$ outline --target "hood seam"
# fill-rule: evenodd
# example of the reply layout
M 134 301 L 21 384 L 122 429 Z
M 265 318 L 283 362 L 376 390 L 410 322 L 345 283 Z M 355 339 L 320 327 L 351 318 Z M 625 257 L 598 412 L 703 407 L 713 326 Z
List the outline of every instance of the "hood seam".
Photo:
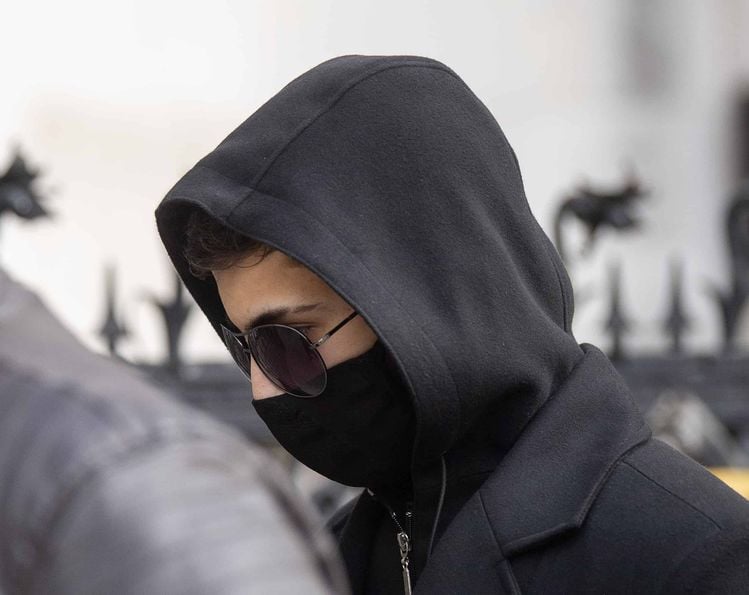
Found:
M 280 156 L 311 126 L 320 118 L 333 109 L 337 103 L 345 97 L 347 93 L 368 79 L 383 72 L 400 68 L 424 68 L 442 71 L 461 82 L 460 78 L 445 66 L 437 63 L 422 63 L 411 60 L 401 64 L 377 67 L 374 71 L 366 73 L 346 84 L 328 104 L 301 124 L 299 129 L 284 143 L 280 146 L 264 166 L 250 183 L 250 187 L 255 188 L 260 184 Z M 227 217 L 231 216 L 235 210 L 248 197 L 246 197 L 228 213 Z
M 355 255 L 338 237 L 331 229 L 324 225 L 314 216 L 300 206 L 292 203 L 280 197 L 258 190 L 252 191 L 284 203 L 290 212 L 298 211 L 308 217 L 321 227 L 327 231 L 355 262 L 359 263 L 362 268 L 369 273 L 370 277 L 381 287 L 376 275 L 372 273 L 364 262 Z M 463 406 L 457 384 L 454 379 L 452 371 L 448 365 L 441 351 L 434 342 L 427 332 L 421 329 L 421 333 L 430 344 L 442 363 L 442 367 L 446 370 L 447 376 L 456 396 L 458 419 L 461 423 L 463 416 L 462 410 Z M 415 327 L 419 327 L 417 321 L 411 317 L 407 310 L 400 301 L 397 301 L 402 313 L 404 313 Z M 398 357 L 397 352 L 384 343 L 389 350 L 400 364 L 400 368 L 404 370 L 403 374 L 407 377 L 407 370 L 402 364 L 402 360 Z M 311 266 L 305 257 L 297 259 L 301 262 L 316 274 L 319 274 L 315 267 Z M 320 277 L 335 290 L 337 284 L 331 279 L 330 281 L 322 276 Z M 266 242 L 285 253 L 285 249 L 278 245 L 274 242 Z M 443 444 L 440 448 L 439 456 L 442 456 L 447 450 Z M 454 439 L 453 432 L 451 431 L 449 435 L 451 446 Z M 451 427 L 460 427 L 460 422 Z M 239 207 L 245 201 L 243 200 L 235 209 Z M 416 421 L 418 426 L 419 421 L 418 416 Z M 245 198 L 250 197 L 249 193 Z M 359 310 L 358 305 L 355 309 Z
M 551 252 L 552 247 L 549 240 L 542 240 L 547 254 L 552 264 L 560 289 L 562 300 L 562 313 L 563 317 L 562 322 L 562 327 L 565 332 L 571 333 L 571 319 L 569 316 L 569 309 L 568 305 L 570 298 L 566 288 L 562 280 L 562 277 L 556 260 Z
M 547 254 L 550 258 L 559 284 L 562 298 L 562 329 L 571 334 L 571 317 L 569 317 L 571 298 L 564 285 L 558 263 L 550 251 L 550 241 L 541 228 L 542 234 L 546 239 L 542 239 Z M 451 73 L 459 82 L 467 92 L 487 114 L 492 119 L 494 119 L 492 112 L 467 84 L 463 79 Z M 517 155 L 515 151 L 510 144 L 503 130 L 500 129 L 501 136 L 509 150 L 522 188 L 523 186 L 523 178 Z M 540 227 L 530 207 L 530 205 L 524 190 L 522 190 L 525 206 L 531 217 Z

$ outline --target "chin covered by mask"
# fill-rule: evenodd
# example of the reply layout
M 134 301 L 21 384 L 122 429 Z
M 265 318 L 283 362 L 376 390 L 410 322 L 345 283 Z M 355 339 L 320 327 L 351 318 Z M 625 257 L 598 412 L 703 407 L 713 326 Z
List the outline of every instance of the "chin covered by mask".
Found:
M 286 394 L 252 401 L 253 406 L 280 444 L 300 462 L 330 479 L 349 486 L 374 488 L 382 486 L 401 485 L 409 479 L 415 421 L 408 389 L 390 361 L 385 347 L 379 339 L 367 352 L 328 368 L 326 390 L 315 398 L 301 398 Z

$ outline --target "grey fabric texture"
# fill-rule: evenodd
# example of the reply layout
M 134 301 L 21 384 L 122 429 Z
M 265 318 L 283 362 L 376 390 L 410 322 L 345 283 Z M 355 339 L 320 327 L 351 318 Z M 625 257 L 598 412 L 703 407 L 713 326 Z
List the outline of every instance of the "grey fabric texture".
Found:
M 16 282 L 0 269 L 0 591 L 7 593 L 106 594 L 345 593 L 348 588 L 334 544 L 314 510 L 300 498 L 281 468 L 232 429 L 162 393 L 130 366 L 89 352 L 63 327 L 35 294 Z

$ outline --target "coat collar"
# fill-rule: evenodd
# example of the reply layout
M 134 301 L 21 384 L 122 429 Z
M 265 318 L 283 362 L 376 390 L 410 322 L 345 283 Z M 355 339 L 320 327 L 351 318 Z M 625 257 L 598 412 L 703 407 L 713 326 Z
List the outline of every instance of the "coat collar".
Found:
M 634 401 L 624 380 L 604 353 L 592 344 L 582 343 L 584 355 L 560 388 L 537 413 L 508 454 L 480 490 L 480 495 L 497 540 L 505 556 L 517 553 L 582 524 L 599 490 L 615 464 L 624 453 L 650 437 L 651 433 Z
M 582 343 L 583 356 L 564 382 L 530 421 L 513 447 L 479 490 L 472 496 L 446 529 L 419 579 L 416 592 L 460 592 L 466 584 L 481 585 L 488 591 L 500 593 L 519 592 L 506 559 L 510 556 L 543 544 L 554 537 L 581 526 L 598 492 L 616 463 L 627 451 L 650 437 L 650 431 L 633 400 L 623 379 L 603 352 L 592 344 Z M 382 512 L 380 505 L 365 493 L 358 500 L 341 534 L 341 546 L 349 569 L 366 567 L 374 524 Z
M 542 545 L 552 538 L 581 526 L 600 489 L 617 461 L 630 449 L 648 439 L 651 433 L 633 400 L 623 379 L 602 351 L 591 344 L 583 343 L 584 355 L 560 388 L 529 423 L 519 439 L 494 472 L 455 517 L 436 546 L 420 579 L 416 592 L 442 593 L 459 592 L 468 584 L 480 586 L 476 592 L 520 593 L 507 560 L 510 556 Z

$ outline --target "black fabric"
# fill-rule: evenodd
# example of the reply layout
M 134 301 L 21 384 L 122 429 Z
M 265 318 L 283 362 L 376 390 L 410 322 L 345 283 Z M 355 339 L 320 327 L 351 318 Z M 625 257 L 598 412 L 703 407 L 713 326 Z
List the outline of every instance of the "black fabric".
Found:
M 414 417 L 408 393 L 397 373 L 389 370 L 386 364 L 384 347 L 378 339 L 371 348 L 359 356 L 349 359 L 329 368 L 326 388 L 318 397 L 302 398 L 287 394 L 252 401 L 254 408 L 281 445 L 300 462 L 327 477 L 342 484 L 376 489 L 382 486 L 399 485 L 410 481 L 410 460 L 414 431 Z
M 577 343 L 572 333 L 573 291 L 560 258 L 528 207 L 516 156 L 491 113 L 450 67 L 427 57 L 349 55 L 328 60 L 295 78 L 177 181 L 156 210 L 158 230 L 179 274 L 217 331 L 224 312 L 213 281 L 191 278 L 182 251 L 185 218 L 191 209 L 200 207 L 224 224 L 288 253 L 322 278 L 362 315 L 394 358 L 412 397 L 417 427 L 411 464 L 414 508 L 412 564 L 417 593 L 560 592 L 578 579 L 595 591 L 622 592 L 621 569 L 611 562 L 591 564 L 591 554 L 611 546 L 622 556 L 659 555 L 648 572 L 630 567 L 641 592 L 652 592 L 687 552 L 710 531 L 698 521 L 703 491 L 714 506 L 732 510 L 723 526 L 729 527 L 747 516 L 745 501 L 702 473 L 696 464 L 674 452 L 655 458 L 656 447 L 620 376 L 597 346 Z M 389 558 L 373 552 L 387 509 L 366 492 L 334 524 L 355 592 L 364 592 L 384 571 L 370 565 L 389 564 Z M 655 465 L 655 476 L 681 464 L 694 482 L 656 489 L 628 471 L 625 457 L 639 449 L 648 454 L 642 464 Z M 694 501 L 681 516 L 666 515 L 676 501 Z M 603 532 L 616 519 L 619 536 Z M 436 522 L 438 536 L 430 553 L 428 545 Z M 688 535 L 676 530 L 681 522 L 694 528 Z M 652 500 L 659 507 L 644 515 Z
M 383 504 L 387 506 L 389 511 L 395 514 L 398 521 L 398 525 L 389 515 L 381 515 L 371 541 L 369 557 L 363 570 L 366 577 L 365 581 L 366 585 L 363 590 L 367 594 L 376 595 L 380 593 L 401 593 L 403 589 L 403 579 L 400 558 L 400 550 L 397 537 L 401 526 L 408 532 L 410 528 L 406 518 L 406 511 L 412 507 L 412 495 L 409 490 L 399 492 L 396 496 L 390 492 L 387 497 L 378 496 Z M 412 576 L 412 582 L 417 578 Z
M 374 535 L 370 558 L 367 564 L 367 571 L 366 586 L 363 592 L 369 595 L 378 595 L 384 593 L 403 593 L 403 581 L 399 550 L 397 546 L 397 529 L 391 519 L 383 516 Z

